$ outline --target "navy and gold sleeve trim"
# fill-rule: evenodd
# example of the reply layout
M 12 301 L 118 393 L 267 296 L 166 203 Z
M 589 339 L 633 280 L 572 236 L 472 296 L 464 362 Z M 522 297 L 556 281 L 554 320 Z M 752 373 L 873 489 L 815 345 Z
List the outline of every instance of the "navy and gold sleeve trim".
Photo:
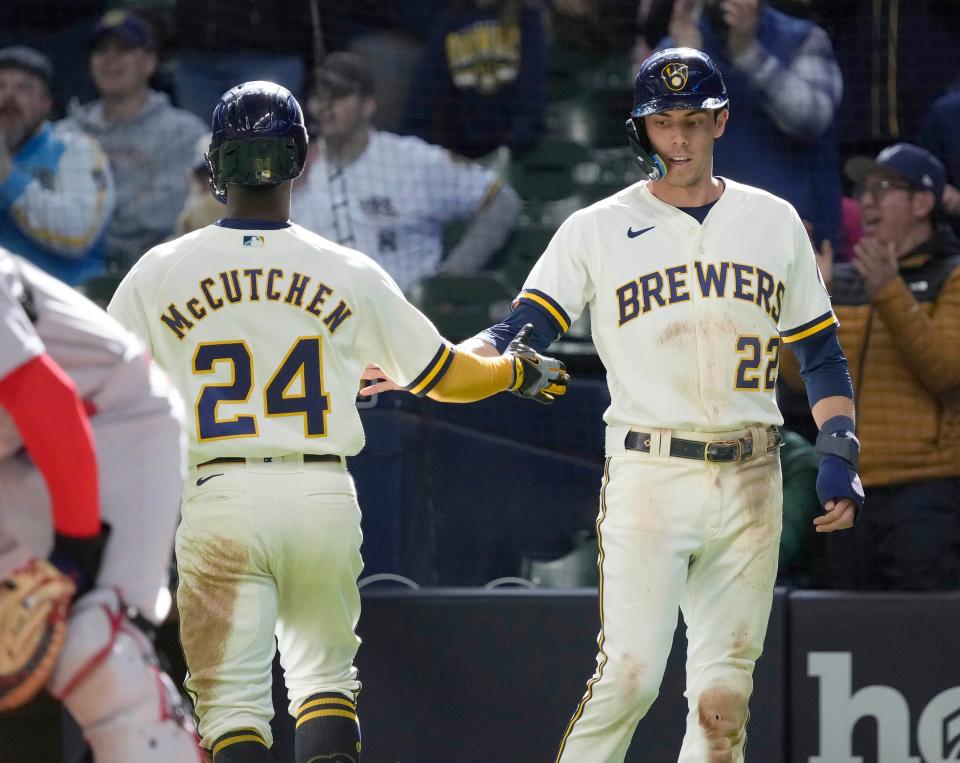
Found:
M 516 302 L 529 304 L 538 308 L 549 316 L 558 328 L 560 334 L 565 334 L 569 329 L 571 322 L 569 316 L 566 312 L 555 300 L 545 293 L 538 290 L 530 289 L 521 292 Z
M 826 330 L 836 327 L 839 321 L 831 311 L 788 331 L 781 332 L 781 338 L 783 342 L 788 344 L 802 340 Z
M 422 373 L 412 382 L 406 386 L 407 390 L 416 395 L 422 397 L 429 393 L 443 377 L 451 365 L 456 351 L 453 347 L 443 343 L 440 348 Z

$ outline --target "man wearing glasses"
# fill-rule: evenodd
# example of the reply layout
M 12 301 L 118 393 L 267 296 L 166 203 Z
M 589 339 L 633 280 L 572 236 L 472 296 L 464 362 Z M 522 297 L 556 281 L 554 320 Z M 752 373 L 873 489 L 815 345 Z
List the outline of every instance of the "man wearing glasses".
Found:
M 900 143 L 885 148 L 875 159 L 860 157 L 847 161 L 845 174 L 857 184 L 856 198 L 861 207 L 865 237 L 854 247 L 854 261 L 835 265 L 828 284 L 839 323 L 838 336 L 847 356 L 857 402 L 857 433 L 862 443 L 861 480 L 870 497 L 870 511 L 863 513 L 856 532 L 826 537 L 828 581 L 836 588 L 914 590 L 957 589 L 960 584 L 960 386 L 960 241 L 943 222 L 942 199 L 945 182 L 944 165 L 929 152 L 912 144 Z M 783 370 L 790 379 L 794 364 L 787 362 Z

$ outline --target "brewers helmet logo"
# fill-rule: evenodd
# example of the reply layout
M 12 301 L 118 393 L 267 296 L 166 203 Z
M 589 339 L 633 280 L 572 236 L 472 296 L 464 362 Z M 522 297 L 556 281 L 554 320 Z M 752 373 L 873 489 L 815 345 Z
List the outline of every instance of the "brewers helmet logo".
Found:
M 666 86 L 670 90 L 676 92 L 683 90 L 687 83 L 689 73 L 687 64 L 677 62 L 673 62 L 666 65 L 662 70 L 660 75 Z

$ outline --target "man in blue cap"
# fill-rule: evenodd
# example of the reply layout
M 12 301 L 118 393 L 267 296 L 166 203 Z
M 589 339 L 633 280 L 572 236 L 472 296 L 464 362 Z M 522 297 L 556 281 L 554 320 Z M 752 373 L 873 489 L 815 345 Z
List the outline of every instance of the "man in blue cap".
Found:
M 834 266 L 832 276 L 825 271 L 839 323 L 838 336 L 847 354 L 857 400 L 857 433 L 862 443 L 861 480 L 870 497 L 870 510 L 864 513 L 855 533 L 826 538 L 827 585 L 838 589 L 956 590 L 960 584 L 960 401 L 960 241 L 941 219 L 945 168 L 931 153 L 915 145 L 897 142 L 875 156 L 849 159 L 843 170 L 856 183 L 865 236 L 854 248 L 855 260 Z M 791 377 L 792 358 L 783 353 L 783 372 Z
M 117 187 L 117 209 L 107 232 L 106 255 L 110 267 L 126 271 L 148 249 L 173 235 L 176 222 L 188 193 L 188 169 L 192 163 L 196 141 L 208 128 L 192 113 L 174 107 L 166 94 L 151 89 L 150 82 L 158 67 L 157 45 L 153 28 L 140 16 L 128 10 L 114 10 L 104 14 L 91 33 L 90 71 L 100 99 L 81 106 L 75 105 L 65 123 L 95 137 L 103 147 L 109 159 Z
M 54 128 L 48 120 L 53 104 L 51 93 L 53 68 L 47 55 L 26 46 L 12 46 L 0 49 L 0 245 L 24 257 L 61 280 L 73 285 L 80 284 L 103 271 L 104 232 L 114 207 L 113 183 L 106 157 L 97 142 L 89 137 Z

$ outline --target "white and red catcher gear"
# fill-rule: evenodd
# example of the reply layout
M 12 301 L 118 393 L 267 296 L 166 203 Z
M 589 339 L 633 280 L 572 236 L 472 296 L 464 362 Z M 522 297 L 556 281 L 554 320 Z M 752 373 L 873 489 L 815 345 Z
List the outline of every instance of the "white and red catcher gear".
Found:
M 204 760 L 192 722 L 170 678 L 158 668 L 152 643 L 126 616 L 119 596 L 113 589 L 96 589 L 77 601 L 71 612 L 66 643 L 48 689 L 61 700 L 80 726 L 97 763 L 186 763 Z

